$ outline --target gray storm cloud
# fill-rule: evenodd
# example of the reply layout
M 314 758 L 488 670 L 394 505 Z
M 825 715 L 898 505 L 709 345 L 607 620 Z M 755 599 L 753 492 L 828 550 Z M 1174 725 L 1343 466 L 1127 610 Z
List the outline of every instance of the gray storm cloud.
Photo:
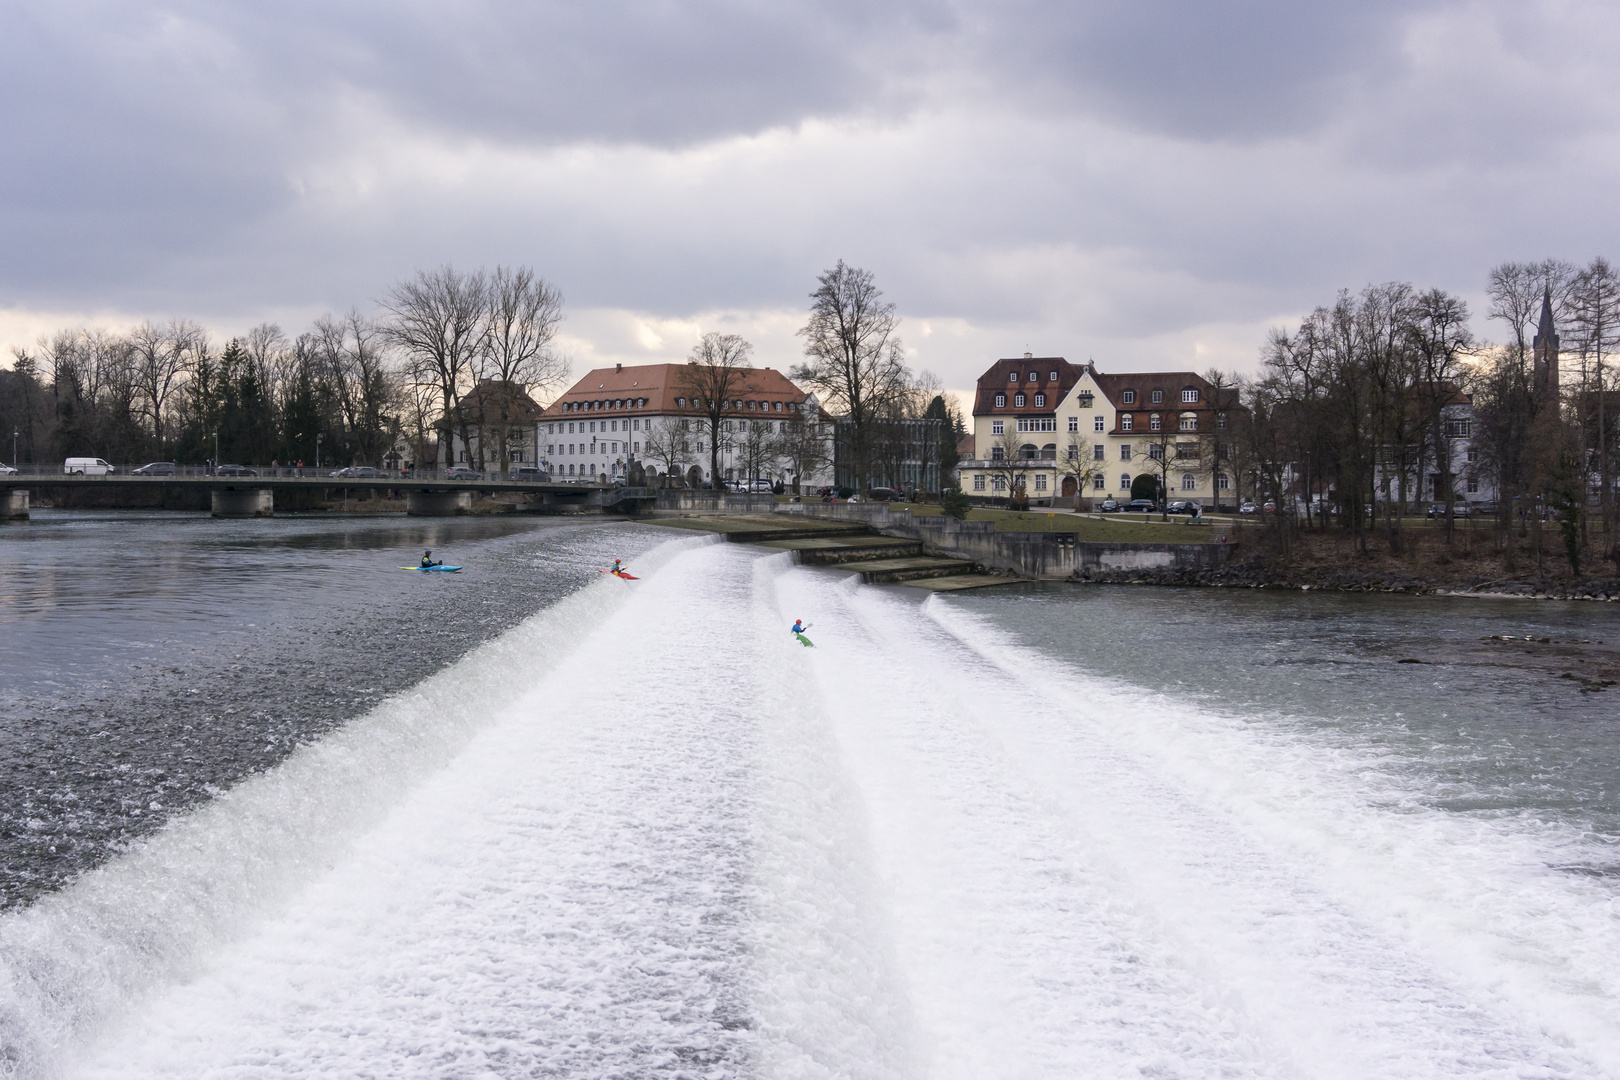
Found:
M 0 179 L 0 309 L 109 310 L 222 319 L 362 303 L 416 265 L 528 262 L 562 284 L 573 304 L 677 317 L 703 311 L 799 309 L 817 270 L 840 256 L 871 267 L 908 317 L 969 321 L 961 362 L 1031 334 L 1078 355 L 1093 343 L 1135 358 L 1208 325 L 1260 325 L 1372 280 L 1408 278 L 1470 292 L 1499 259 L 1612 252 L 1616 18 L 1606 7 L 1471 4 L 1027 3 L 643 3 L 64 4 L 0 8 L 1 134 L 9 162 Z

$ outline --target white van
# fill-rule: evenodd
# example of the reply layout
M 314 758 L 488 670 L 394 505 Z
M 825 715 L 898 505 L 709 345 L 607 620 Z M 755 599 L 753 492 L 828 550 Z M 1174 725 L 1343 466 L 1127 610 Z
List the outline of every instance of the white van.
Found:
M 115 472 L 115 468 L 103 459 L 88 457 L 70 457 L 65 460 L 64 467 L 64 474 L 95 475 L 104 475 Z

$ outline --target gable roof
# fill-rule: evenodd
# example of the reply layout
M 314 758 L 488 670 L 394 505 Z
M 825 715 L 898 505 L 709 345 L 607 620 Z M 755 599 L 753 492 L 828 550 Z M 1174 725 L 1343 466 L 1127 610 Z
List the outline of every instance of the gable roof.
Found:
M 683 381 L 687 364 L 666 363 L 593 369 L 547 407 L 548 416 L 570 411 L 569 406 L 589 406 L 594 411 L 606 411 L 646 413 L 679 411 L 676 398 L 686 396 Z M 748 401 L 804 403 L 808 395 L 779 372 L 769 368 L 747 368 L 737 372 L 734 393 L 744 403 L 739 411 L 746 412 Z
M 532 423 L 540 417 L 544 410 L 530 395 L 523 385 L 513 382 L 490 379 L 479 382 L 462 397 L 452 412 L 458 422 L 464 419 L 468 424 L 493 424 Z
M 1026 354 L 1023 358 L 998 360 L 978 381 L 972 415 L 1044 414 L 1053 412 L 1079 380 L 1083 369 L 1061 357 L 1034 357 Z M 1028 395 L 1025 408 L 1016 407 L 1014 395 L 1021 391 Z M 1039 407 L 1033 405 L 1034 393 L 1045 393 L 1046 403 Z M 997 393 L 1007 394 L 1005 404 L 997 406 L 994 399 Z

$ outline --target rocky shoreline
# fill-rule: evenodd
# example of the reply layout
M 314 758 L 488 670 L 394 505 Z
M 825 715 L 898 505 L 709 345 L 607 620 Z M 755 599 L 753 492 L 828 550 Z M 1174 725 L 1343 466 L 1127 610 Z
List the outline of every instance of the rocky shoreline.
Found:
M 1440 581 L 1391 572 L 1285 567 L 1266 562 L 1251 561 L 1211 567 L 1080 572 L 1070 580 L 1088 583 L 1334 591 L 1364 593 L 1400 593 L 1412 595 L 1459 595 L 1506 598 L 1605 601 L 1620 601 L 1620 578 L 1586 578 L 1575 580 L 1471 577 Z

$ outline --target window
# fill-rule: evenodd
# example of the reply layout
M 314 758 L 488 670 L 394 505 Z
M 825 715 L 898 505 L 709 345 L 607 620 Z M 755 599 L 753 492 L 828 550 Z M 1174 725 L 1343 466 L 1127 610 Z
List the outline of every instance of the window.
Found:
M 1068 432 L 1075 433 L 1079 431 L 1079 418 L 1075 416 L 1068 417 L 1067 428 Z
M 1225 472 L 1216 473 L 1215 482 L 1216 489 L 1223 492 L 1230 489 L 1230 478 Z
M 1125 404 L 1134 404 L 1136 399 L 1136 393 L 1134 389 L 1127 389 L 1122 392 L 1122 402 Z
M 998 393 L 995 397 L 995 408 L 1005 408 L 1007 399 L 1005 393 Z
M 1467 492 L 1470 494 L 1478 494 L 1480 486 L 1479 480 L 1475 477 L 1469 477 L 1467 484 Z
M 1009 383 L 1017 383 L 1019 380 L 1019 376 L 1017 372 L 1011 372 L 1009 378 Z
M 1054 383 L 1058 381 L 1059 373 L 1054 370 L 1049 373 L 1049 381 Z
M 1471 446 L 1467 449 L 1466 456 L 1466 460 L 1470 463 L 1477 463 L 1479 459 L 1479 450 L 1475 447 Z
M 985 481 L 985 474 L 981 472 L 974 474 L 973 481 L 973 489 L 976 491 L 984 491 L 986 486 Z
M 1132 460 L 1132 447 L 1129 443 L 1120 445 L 1120 461 L 1128 461 Z
M 1179 424 L 1179 430 L 1184 431 L 1198 431 L 1198 419 L 1196 414 L 1185 414 L 1180 417 Z
M 597 429 L 596 422 L 589 422 L 589 429 L 591 433 L 595 433 Z
M 757 402 L 751 400 L 747 403 L 749 411 L 757 411 Z
M 772 411 L 777 412 L 782 412 L 782 401 L 771 402 Z
M 1198 388 L 1189 387 L 1183 389 L 1181 393 L 1181 401 L 1184 403 L 1198 403 L 1200 395 Z
M 1019 455 L 1020 459 L 1029 460 L 1033 460 L 1037 459 L 1039 452 L 1034 444 L 1030 443 L 1024 443 L 1019 448 Z
M 1179 459 L 1196 459 L 1200 457 L 1198 444 L 1194 443 L 1178 443 L 1176 446 L 1176 457 Z
M 1149 421 L 1150 427 L 1150 431 L 1157 431 L 1161 430 L 1162 424 L 1161 414 L 1154 413 L 1150 415 Z
M 1046 395 L 1043 393 L 1036 393 L 1034 396 L 1033 403 L 1035 407 L 1044 407 L 1046 402 Z
M 1447 437 L 1456 438 L 1466 438 L 1471 436 L 1471 421 L 1467 419 L 1456 419 L 1445 421 L 1445 433 Z
M 1162 389 L 1154 389 L 1151 393 L 1151 401 L 1156 404 L 1161 403 L 1164 399 L 1164 395 Z
M 1078 444 L 1072 442 L 1067 445 L 1067 458 L 1071 461 L 1078 461 L 1080 454 L 1080 448 Z
M 1017 431 L 1025 432 L 1056 431 L 1056 417 L 1034 418 L 1022 417 L 1017 419 Z
M 619 431 L 619 422 L 616 420 L 610 422 L 611 424 L 611 430 L 615 431 Z
M 1134 418 L 1133 414 L 1122 414 L 1120 417 L 1120 430 L 1125 431 L 1129 431 L 1133 430 L 1134 424 Z
M 1197 481 L 1195 474 L 1191 473 L 1184 473 L 1181 480 L 1181 487 L 1183 491 L 1196 491 Z
M 1004 460 L 1004 451 L 1002 447 L 998 446 L 993 446 L 991 450 L 990 460 L 995 461 L 1000 461 Z
M 1028 373 L 1028 382 L 1034 383 L 1038 381 L 1038 374 L 1032 371 Z
M 1150 460 L 1159 461 L 1163 460 L 1163 453 L 1164 449 L 1161 443 L 1149 443 L 1149 450 Z
M 1026 395 L 1021 393 L 1015 395 L 1014 400 L 1014 406 L 1020 408 L 1025 407 Z
M 1218 430 L 1227 430 L 1227 416 L 1224 412 L 1217 414 L 1216 420 L 1216 426 Z
M 1035 491 L 1042 492 L 1047 489 L 1047 475 L 1043 473 L 1037 473 L 1035 476 Z
M 1099 415 L 1094 418 L 1094 432 L 1103 433 L 1106 429 L 1106 420 L 1104 416 Z
M 1103 475 L 1099 474 L 1092 477 L 1092 486 L 1094 490 L 1102 491 L 1106 489 L 1106 480 Z
M 1057 456 L 1057 448 L 1055 443 L 1049 443 L 1042 446 L 1040 455 L 1043 460 L 1051 460 L 1055 461 Z
M 632 452 L 640 454 L 641 450 L 641 443 L 638 441 L 632 443 Z
M 1105 458 L 1105 445 L 1100 443 L 1093 445 L 1093 451 L 1092 460 L 1097 461 L 1103 461 Z
M 1004 491 L 1006 488 L 1006 478 L 1002 476 L 997 476 L 993 478 L 992 485 L 993 490 L 998 491 Z
M 1131 488 L 1131 474 L 1123 472 L 1120 476 L 1120 489 L 1127 491 Z
M 1004 434 L 1005 430 L 1005 420 L 992 420 L 992 435 L 999 435 Z

